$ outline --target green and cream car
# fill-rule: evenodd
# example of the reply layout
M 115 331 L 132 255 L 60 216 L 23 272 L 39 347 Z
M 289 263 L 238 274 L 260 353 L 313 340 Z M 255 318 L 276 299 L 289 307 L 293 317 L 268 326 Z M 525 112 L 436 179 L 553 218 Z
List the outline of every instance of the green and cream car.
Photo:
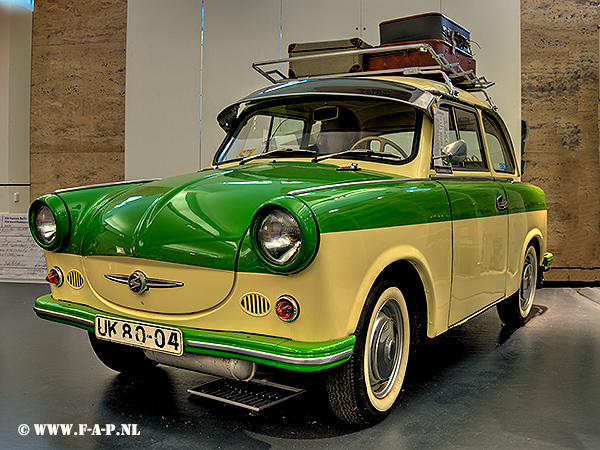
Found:
M 523 325 L 530 315 L 536 286 L 546 263 L 546 202 L 543 190 L 520 182 L 514 151 L 505 126 L 495 109 L 469 92 L 451 89 L 442 81 L 414 77 L 364 75 L 286 80 L 254 93 L 224 110 L 218 118 L 227 135 L 209 167 L 196 173 L 164 179 L 127 182 L 61 190 L 34 200 L 30 210 L 31 231 L 45 253 L 52 293 L 37 299 L 34 310 L 40 317 L 85 329 L 100 360 L 117 371 L 142 373 L 159 363 L 248 381 L 262 365 L 300 372 L 324 371 L 331 408 L 344 421 L 369 425 L 385 416 L 400 395 L 412 348 L 421 340 L 433 338 L 496 305 L 502 322 L 511 326 Z

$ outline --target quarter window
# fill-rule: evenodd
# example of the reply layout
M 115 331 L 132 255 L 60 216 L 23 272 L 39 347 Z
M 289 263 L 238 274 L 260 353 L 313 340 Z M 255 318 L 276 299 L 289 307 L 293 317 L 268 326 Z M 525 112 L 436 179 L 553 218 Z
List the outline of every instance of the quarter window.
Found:
M 514 168 L 508 143 L 502 129 L 494 118 L 493 118 L 485 114 L 483 116 L 483 123 L 491 164 L 495 171 L 500 172 L 514 173 Z

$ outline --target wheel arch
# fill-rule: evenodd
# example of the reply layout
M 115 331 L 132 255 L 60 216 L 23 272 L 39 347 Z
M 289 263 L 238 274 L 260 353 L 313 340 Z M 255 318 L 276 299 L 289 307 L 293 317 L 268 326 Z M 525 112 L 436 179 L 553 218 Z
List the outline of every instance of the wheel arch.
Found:
M 374 264 L 362 283 L 357 298 L 366 298 L 372 288 L 381 280 L 388 279 L 396 283 L 406 297 L 407 302 L 415 315 L 419 329 L 416 335 L 420 338 L 436 336 L 446 330 L 448 325 L 449 295 L 450 283 L 448 278 L 447 286 L 441 287 L 434 282 L 434 277 L 427 263 L 427 259 L 415 249 L 411 251 L 406 250 L 395 254 L 403 253 L 402 257 L 383 259 Z M 356 317 L 355 326 L 357 324 L 364 305 L 364 301 Z
M 406 259 L 402 259 L 393 262 L 384 268 L 376 279 L 373 284 L 374 285 L 383 280 L 388 280 L 394 282 L 401 291 L 404 297 L 411 316 L 415 320 L 411 324 L 415 331 L 412 344 L 416 344 L 427 336 L 428 312 L 429 310 L 426 289 L 421 276 L 416 266 L 410 261 Z
M 520 250 L 518 264 L 517 266 L 518 270 L 511 280 L 507 280 L 506 298 L 518 291 L 520 283 L 521 269 L 523 267 L 525 255 L 528 247 L 532 245 L 536 252 L 538 259 L 538 273 L 541 274 L 541 270 L 540 267 L 542 263 L 542 259 L 546 248 L 544 238 L 541 230 L 537 228 L 532 228 L 523 240 Z

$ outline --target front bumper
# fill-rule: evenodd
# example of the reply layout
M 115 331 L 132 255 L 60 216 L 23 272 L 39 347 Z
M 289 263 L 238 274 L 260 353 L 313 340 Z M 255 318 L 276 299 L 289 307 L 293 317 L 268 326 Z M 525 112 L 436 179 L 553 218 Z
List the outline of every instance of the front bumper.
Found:
M 242 359 L 293 371 L 312 372 L 327 369 L 344 363 L 351 357 L 355 341 L 354 335 L 337 340 L 324 342 L 299 342 L 288 339 L 240 332 L 216 331 L 177 327 L 182 331 L 184 338 L 184 352 Z M 108 315 L 104 312 L 87 306 L 66 301 L 56 300 L 49 294 L 36 299 L 34 312 L 41 318 L 72 325 L 94 333 L 94 319 L 97 314 Z M 116 318 L 129 319 L 126 317 L 112 315 Z M 154 325 L 174 326 L 171 324 L 156 324 Z

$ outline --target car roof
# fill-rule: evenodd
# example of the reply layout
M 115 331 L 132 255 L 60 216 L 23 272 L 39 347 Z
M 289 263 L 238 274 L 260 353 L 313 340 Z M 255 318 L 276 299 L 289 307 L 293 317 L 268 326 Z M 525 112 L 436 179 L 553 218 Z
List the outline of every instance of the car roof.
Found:
M 442 81 L 427 78 L 400 76 L 375 76 L 361 73 L 361 75 L 343 76 L 324 76 L 285 80 L 258 90 L 252 93 L 226 108 L 219 115 L 219 122 L 223 128 L 227 129 L 228 118 L 236 115 L 240 105 L 259 102 L 265 100 L 288 97 L 298 97 L 308 95 L 342 95 L 378 97 L 408 103 L 422 110 L 431 116 L 430 105 L 443 97 L 473 105 L 485 109 L 491 109 L 488 104 L 471 93 L 461 89 L 455 89 Z

